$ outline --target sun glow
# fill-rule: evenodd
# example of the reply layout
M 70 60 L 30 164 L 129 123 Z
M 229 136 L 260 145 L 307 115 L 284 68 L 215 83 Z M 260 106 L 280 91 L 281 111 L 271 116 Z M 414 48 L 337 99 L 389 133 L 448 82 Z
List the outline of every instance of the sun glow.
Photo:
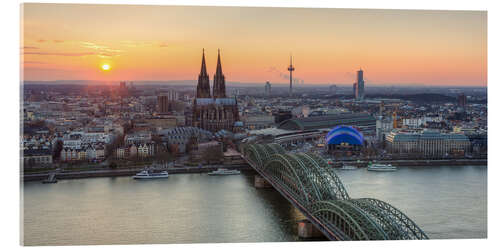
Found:
M 107 71 L 111 69 L 109 68 L 111 68 L 109 64 L 104 64 L 101 66 L 102 70 Z

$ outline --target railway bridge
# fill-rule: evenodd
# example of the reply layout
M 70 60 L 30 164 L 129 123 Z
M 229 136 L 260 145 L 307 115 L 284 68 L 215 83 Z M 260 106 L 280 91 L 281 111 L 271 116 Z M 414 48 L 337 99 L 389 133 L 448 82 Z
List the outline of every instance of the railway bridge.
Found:
M 351 198 L 340 179 L 324 159 L 314 153 L 288 153 L 278 144 L 272 143 L 270 144 L 250 144 L 243 146 L 243 157 L 245 161 L 307 218 L 324 236 L 331 240 L 411 240 L 428 239 L 427 235 L 405 214 L 393 206 L 381 200 L 370 198 Z

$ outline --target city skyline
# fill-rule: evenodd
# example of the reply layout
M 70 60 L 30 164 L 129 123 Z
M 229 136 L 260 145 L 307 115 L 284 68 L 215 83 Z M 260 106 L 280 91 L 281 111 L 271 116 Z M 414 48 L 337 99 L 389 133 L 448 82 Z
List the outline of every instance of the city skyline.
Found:
M 286 83 L 289 76 L 287 70 L 290 52 L 294 58 L 294 83 L 315 84 L 327 83 L 350 84 L 355 81 L 355 71 L 361 67 L 366 71 L 366 82 L 373 85 L 382 84 L 415 84 L 448 86 L 487 86 L 486 12 L 476 11 L 381 10 L 284 8 L 162 6 L 55 4 L 23 4 L 22 23 L 21 65 L 25 81 L 78 80 L 117 81 L 121 80 L 142 81 L 196 80 L 200 52 L 205 47 L 208 73 L 211 77 L 215 72 L 215 60 L 219 47 L 225 59 L 227 82 L 264 82 Z M 109 65 L 110 70 L 103 70 L 102 65 Z
M 21 3 L 20 44 L 20 74 L 18 118 L 20 125 L 14 153 L 20 181 L 19 244 L 23 246 L 234 243 L 467 239 L 486 239 L 490 236 L 488 206 L 488 157 L 489 93 L 487 75 L 486 11 L 471 11 L 174 6 Z

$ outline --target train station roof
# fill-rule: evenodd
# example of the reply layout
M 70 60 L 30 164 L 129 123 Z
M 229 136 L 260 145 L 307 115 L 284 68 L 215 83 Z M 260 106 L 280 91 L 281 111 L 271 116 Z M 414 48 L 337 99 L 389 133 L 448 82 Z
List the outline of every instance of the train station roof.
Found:
M 371 123 L 375 124 L 376 121 L 374 117 L 369 114 L 365 113 L 342 113 L 340 114 L 319 116 L 298 118 L 294 118 L 284 121 L 279 124 L 278 128 L 288 130 L 312 130 L 317 129 L 330 128 L 335 127 L 341 125 L 358 125 L 367 123 Z

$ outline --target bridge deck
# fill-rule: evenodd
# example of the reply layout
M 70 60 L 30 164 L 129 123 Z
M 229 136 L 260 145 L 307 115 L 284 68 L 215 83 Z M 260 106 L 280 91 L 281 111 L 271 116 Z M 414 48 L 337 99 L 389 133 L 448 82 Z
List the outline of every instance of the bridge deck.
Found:
M 254 169 L 272 186 L 296 208 L 320 231 L 330 240 L 405 240 L 428 239 L 427 235 L 407 216 L 398 209 L 383 201 L 371 198 L 365 198 L 351 199 L 340 179 L 335 172 L 322 157 L 312 153 L 286 153 L 284 149 L 276 143 L 270 144 L 252 144 L 244 146 L 242 158 Z
M 258 168 L 250 161 L 246 157 L 242 156 L 243 159 L 256 171 L 269 183 L 272 185 L 275 190 L 276 190 L 292 204 L 296 208 L 319 230 L 330 240 L 334 241 L 341 240 L 325 226 L 305 208 L 296 200 L 284 189 L 277 183 L 272 180 L 267 174 Z

